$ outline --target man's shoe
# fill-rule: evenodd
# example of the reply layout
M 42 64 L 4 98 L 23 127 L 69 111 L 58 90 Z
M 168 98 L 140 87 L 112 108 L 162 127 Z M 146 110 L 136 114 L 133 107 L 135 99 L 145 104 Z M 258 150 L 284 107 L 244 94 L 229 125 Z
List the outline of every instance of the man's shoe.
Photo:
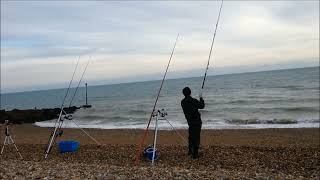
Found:
M 193 154 L 192 157 L 194 159 L 198 159 L 200 156 L 197 154 Z
M 193 151 L 192 147 L 189 147 L 188 150 L 188 155 L 192 155 L 193 153 Z

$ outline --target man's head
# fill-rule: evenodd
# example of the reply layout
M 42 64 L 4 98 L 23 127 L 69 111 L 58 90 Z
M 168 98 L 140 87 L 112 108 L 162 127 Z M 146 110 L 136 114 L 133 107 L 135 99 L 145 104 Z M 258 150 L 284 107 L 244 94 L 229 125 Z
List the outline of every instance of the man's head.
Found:
M 185 97 L 186 96 L 190 96 L 191 94 L 191 89 L 189 87 L 185 87 L 182 91 Z

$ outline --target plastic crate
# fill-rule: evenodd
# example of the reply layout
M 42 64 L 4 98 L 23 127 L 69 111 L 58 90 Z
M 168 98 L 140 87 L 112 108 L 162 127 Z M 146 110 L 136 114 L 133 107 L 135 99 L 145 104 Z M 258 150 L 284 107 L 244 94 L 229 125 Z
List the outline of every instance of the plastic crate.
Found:
M 79 148 L 79 142 L 75 141 L 60 141 L 58 144 L 60 153 L 70 152 L 74 152 L 78 150 Z

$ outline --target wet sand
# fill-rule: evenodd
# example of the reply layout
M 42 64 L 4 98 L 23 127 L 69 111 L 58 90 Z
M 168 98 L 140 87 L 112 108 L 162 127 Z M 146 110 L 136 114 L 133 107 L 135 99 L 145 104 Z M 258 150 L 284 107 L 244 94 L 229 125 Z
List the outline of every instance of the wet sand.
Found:
M 306 128 L 296 129 L 256 129 L 234 130 L 202 130 L 201 149 L 200 148 L 201 157 L 195 160 L 188 156 L 185 141 L 187 137 L 187 130 L 178 131 L 184 138 L 183 140 L 175 131 L 159 131 L 158 142 L 159 158 L 152 169 L 149 162 L 142 159 L 139 165 L 135 165 L 134 161 L 137 150 L 137 144 L 143 133 L 143 130 L 118 130 L 84 129 L 103 145 L 97 145 L 79 129 L 64 129 L 63 136 L 57 140 L 76 140 L 80 142 L 80 149 L 74 153 L 60 154 L 55 145 L 48 159 L 44 160 L 44 153 L 52 128 L 42 128 L 27 124 L 22 125 L 15 125 L 11 127 L 11 133 L 24 159 L 20 161 L 12 146 L 5 149 L 4 153 L 0 158 L 0 179 L 25 178 L 43 178 L 47 177 L 63 179 L 75 178 L 118 179 L 189 179 L 242 178 L 257 178 L 320 179 L 320 144 L 319 129 Z M 151 144 L 153 135 L 150 130 L 146 144 Z M 3 142 L 4 132 L 0 133 L 1 142 Z

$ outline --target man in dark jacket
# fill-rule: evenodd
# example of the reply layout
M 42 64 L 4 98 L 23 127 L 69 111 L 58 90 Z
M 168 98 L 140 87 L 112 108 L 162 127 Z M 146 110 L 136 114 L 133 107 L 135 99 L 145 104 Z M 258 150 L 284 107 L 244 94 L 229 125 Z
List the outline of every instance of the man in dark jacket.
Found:
M 198 151 L 200 143 L 200 137 L 202 122 L 201 120 L 201 116 L 198 110 L 198 109 L 202 109 L 206 106 L 203 99 L 200 95 L 200 101 L 191 97 L 191 91 L 189 87 L 185 87 L 182 91 L 185 97 L 181 102 L 181 105 L 186 119 L 188 123 L 189 129 L 189 138 L 188 136 L 189 144 L 189 150 L 188 155 L 192 155 L 193 159 L 198 158 Z

